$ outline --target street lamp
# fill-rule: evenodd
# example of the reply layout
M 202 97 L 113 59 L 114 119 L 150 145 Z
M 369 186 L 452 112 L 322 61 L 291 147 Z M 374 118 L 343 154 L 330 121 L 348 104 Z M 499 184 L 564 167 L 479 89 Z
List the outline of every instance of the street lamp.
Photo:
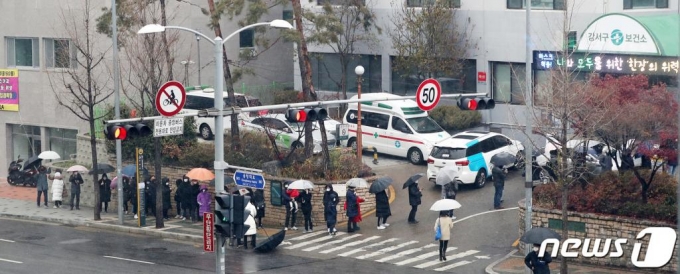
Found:
M 277 19 L 270 22 L 264 22 L 252 24 L 241 28 L 229 35 L 224 40 L 220 37 L 216 37 L 212 39 L 207 36 L 192 29 L 178 26 L 164 26 L 156 24 L 150 24 L 143 27 L 138 31 L 138 34 L 145 34 L 162 32 L 168 29 L 175 29 L 187 31 L 204 38 L 214 44 L 215 80 L 215 88 L 214 106 L 217 110 L 218 114 L 215 118 L 215 122 L 216 132 L 214 141 L 215 145 L 215 159 L 214 163 L 215 177 L 215 193 L 217 194 L 224 191 L 224 171 L 228 165 L 224 160 L 224 147 L 223 143 L 224 133 L 224 115 L 223 87 L 224 83 L 223 56 L 223 43 L 244 30 L 260 26 L 267 26 L 275 28 L 288 29 L 293 29 L 293 27 L 288 21 Z M 225 260 L 225 248 L 218 244 L 222 242 L 222 235 L 217 235 L 216 243 L 218 243 L 216 255 L 216 267 L 217 273 L 224 273 L 226 267 Z M 220 210 L 220 206 L 216 204 L 216 210 Z
M 202 85 L 201 80 L 201 69 L 200 44 L 200 36 L 196 34 L 195 35 L 197 43 L 197 64 L 198 80 L 198 84 L 196 85 L 200 86 Z
M 363 148 L 362 141 L 361 114 L 361 103 L 358 103 L 357 112 L 357 137 L 356 141 L 357 147 L 357 156 L 360 164 L 362 161 L 362 152 Z M 360 65 L 355 68 L 355 72 L 357 76 L 357 83 L 358 87 L 357 92 L 358 99 L 361 99 L 361 82 L 362 76 L 365 71 L 363 66 Z
M 185 60 L 180 62 L 184 67 L 184 78 L 183 85 L 185 86 L 189 86 L 188 79 L 188 67 L 191 63 L 192 64 L 196 63 L 190 60 Z M 198 85 L 200 86 L 200 81 Z

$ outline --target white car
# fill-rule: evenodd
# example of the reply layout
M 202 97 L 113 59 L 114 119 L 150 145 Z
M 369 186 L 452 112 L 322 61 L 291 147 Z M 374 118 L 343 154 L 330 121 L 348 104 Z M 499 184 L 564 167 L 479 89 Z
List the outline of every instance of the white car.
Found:
M 276 144 L 287 149 L 292 147 L 301 148 L 305 146 L 304 129 L 304 123 L 292 123 L 287 121 L 284 114 L 269 114 L 267 115 L 254 118 L 248 122 L 243 121 L 240 124 L 243 129 L 260 131 L 275 136 Z M 335 129 L 334 123 L 329 121 L 325 123 L 327 134 L 327 143 L 329 148 L 336 148 L 336 139 L 334 135 Z M 318 153 L 322 151 L 322 137 L 318 127 L 318 123 L 314 123 L 314 130 L 312 134 L 314 142 L 313 152 Z
M 491 167 L 490 160 L 493 155 L 503 152 L 507 152 L 517 156 L 517 161 L 512 165 L 518 168 L 523 168 L 524 162 L 524 147 L 519 141 L 511 139 L 504 135 L 498 133 L 478 131 L 466 131 L 452 136 L 435 144 L 427 160 L 428 165 L 427 174 L 429 180 L 434 181 L 439 170 L 448 165 L 457 165 L 460 172 L 459 183 L 466 184 L 473 184 L 477 187 L 482 188 L 491 176 Z
M 200 110 L 214 108 L 214 89 L 206 89 L 187 93 L 185 105 L 181 113 L 196 113 Z M 212 117 L 195 117 L 195 122 L 199 135 L 206 140 L 212 139 L 215 131 L 214 118 Z M 235 93 L 236 100 L 236 104 L 240 107 L 257 106 L 261 105 L 259 99 L 249 96 L 243 94 Z M 225 132 L 230 132 L 231 126 L 231 120 L 230 116 L 225 116 L 223 120 Z M 230 105 L 230 100 L 226 91 L 223 94 L 225 108 Z M 240 113 L 238 117 L 239 121 L 249 120 L 249 115 L 246 113 Z

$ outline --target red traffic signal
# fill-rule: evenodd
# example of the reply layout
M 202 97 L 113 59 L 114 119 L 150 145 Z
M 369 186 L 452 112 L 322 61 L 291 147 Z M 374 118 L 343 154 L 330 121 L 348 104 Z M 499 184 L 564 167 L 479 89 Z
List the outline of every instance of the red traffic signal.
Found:
M 125 140 L 128 134 L 127 135 L 127 130 L 125 127 L 118 125 L 110 125 L 105 128 L 104 133 L 107 139 L 110 140 Z
M 482 98 L 463 98 L 459 99 L 457 103 L 458 107 L 462 110 L 482 110 L 491 109 L 495 108 L 495 102 L 492 98 L 484 97 Z
M 286 119 L 290 122 L 302 122 L 306 121 L 307 117 L 307 113 L 303 110 L 295 109 L 288 109 L 285 115 Z
M 293 109 L 288 109 L 285 115 L 286 119 L 290 122 L 304 122 L 308 120 L 311 121 L 323 121 L 328 117 L 328 113 L 326 109 L 317 107 L 317 108 Z
M 152 134 L 151 128 L 144 124 L 140 123 L 133 125 L 108 125 L 104 130 L 105 137 L 109 140 L 124 140 L 128 138 L 138 137 L 142 137 L 147 136 Z

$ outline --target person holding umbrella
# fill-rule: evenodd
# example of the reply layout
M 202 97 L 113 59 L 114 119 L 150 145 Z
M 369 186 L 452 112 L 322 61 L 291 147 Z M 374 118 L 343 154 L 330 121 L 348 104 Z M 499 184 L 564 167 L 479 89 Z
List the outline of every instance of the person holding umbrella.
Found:
M 84 182 L 81 175 L 78 171 L 74 171 L 76 172 L 73 172 L 69 179 L 69 181 L 71 184 L 71 189 L 70 202 L 71 206 L 70 210 L 73 210 L 75 204 L 75 206 L 76 210 L 80 210 L 79 206 L 80 198 L 80 187 Z M 75 199 L 75 203 L 74 205 L 74 201 Z
M 262 221 L 262 219 L 265 215 L 265 205 L 264 190 L 260 189 L 256 189 L 258 190 L 255 190 L 252 199 L 253 197 L 253 203 L 257 209 L 256 220 L 257 218 L 257 225 L 259 229 L 263 228 Z
M 507 169 L 501 169 L 501 167 L 494 165 L 492 169 L 492 173 L 495 190 L 494 197 L 494 209 L 499 210 L 505 208 L 501 206 L 505 180 L 506 179 Z
M 409 200 L 409 204 L 411 205 L 411 209 L 408 218 L 408 222 L 411 224 L 416 224 L 420 222 L 415 219 L 418 205 L 422 204 L 421 203 L 422 192 L 422 188 L 418 188 L 418 186 L 417 181 L 408 186 Z
M 335 226 L 337 222 L 337 205 L 339 202 L 339 197 L 337 193 L 333 189 L 332 184 L 327 184 L 325 190 L 323 198 L 324 212 L 324 217 L 326 221 L 329 235 L 334 235 L 338 232 Z
M 453 227 L 453 222 L 449 214 L 449 210 L 445 210 L 439 212 L 439 218 L 436 220 L 434 228 L 436 234 L 439 229 L 440 236 L 439 241 L 439 261 L 446 261 L 446 254 L 448 243 L 450 239 L 450 232 Z
M 524 262 L 527 267 L 535 274 L 549 274 L 550 272 L 549 263 L 551 263 L 552 259 L 549 252 L 545 252 L 544 257 L 539 257 L 538 253 L 540 248 L 540 244 L 533 244 L 532 251 L 528 253 L 525 257 Z
M 37 188 L 37 206 L 40 207 L 40 202 L 41 194 L 44 194 L 44 207 L 48 209 L 48 199 L 47 195 L 48 190 L 47 171 L 47 170 L 44 166 L 40 166 L 38 169 L 38 174 L 34 175 L 36 176 Z
M 348 217 L 347 232 L 351 233 L 359 229 L 355 217 L 360 216 L 358 211 L 359 211 L 358 207 L 359 203 L 358 199 L 359 199 L 355 192 L 355 187 L 348 187 L 346 194 L 345 208 L 347 217 Z
M 303 189 L 299 196 L 299 199 L 301 204 L 301 208 L 304 218 L 304 226 L 305 228 L 304 233 L 313 232 L 313 224 L 311 219 L 312 211 L 312 189 Z
M 102 206 L 103 209 L 106 214 L 108 210 L 108 203 L 110 202 L 111 194 L 111 181 L 108 177 L 106 173 L 104 173 L 99 181 L 100 195 L 100 201 L 103 205 Z
M 165 220 L 169 220 L 169 217 L 168 212 L 171 207 L 171 194 L 170 179 L 166 177 L 162 178 L 162 203 L 163 217 Z
M 389 225 L 386 221 L 389 216 L 391 216 L 391 212 L 389 202 L 389 198 L 387 194 L 386 189 L 375 194 L 376 205 L 377 229 L 382 230 L 389 226 Z

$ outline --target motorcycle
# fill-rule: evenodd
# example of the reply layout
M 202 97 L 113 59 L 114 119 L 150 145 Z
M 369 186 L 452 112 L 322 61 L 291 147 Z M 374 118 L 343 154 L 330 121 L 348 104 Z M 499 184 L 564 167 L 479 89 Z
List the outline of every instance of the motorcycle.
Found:
M 9 184 L 15 186 L 20 185 L 27 186 L 36 187 L 37 183 L 35 176 L 37 173 L 37 169 L 41 164 L 41 159 L 36 157 L 32 157 L 22 165 L 23 160 L 19 156 L 16 161 L 12 161 L 9 166 L 7 180 Z

